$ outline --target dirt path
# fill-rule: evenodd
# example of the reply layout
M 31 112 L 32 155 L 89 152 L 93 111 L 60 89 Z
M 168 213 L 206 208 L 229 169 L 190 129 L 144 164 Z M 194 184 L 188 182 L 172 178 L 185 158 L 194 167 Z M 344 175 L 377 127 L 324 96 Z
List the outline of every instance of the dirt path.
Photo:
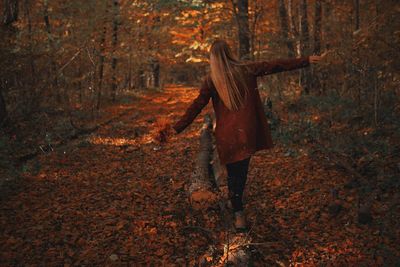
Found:
M 168 117 L 174 122 L 197 93 L 193 88 L 169 87 L 164 92 L 149 94 L 125 109 L 135 107 L 136 111 L 84 138 L 79 139 L 65 148 L 39 157 L 40 170 L 37 175 L 26 175 L 18 192 L 0 203 L 0 266 L 44 265 L 49 266 L 71 265 L 162 266 L 193 266 L 212 239 L 218 242 L 224 238 L 224 228 L 217 215 L 217 207 L 201 212 L 192 211 L 188 204 L 184 187 L 190 176 L 198 146 L 198 131 L 201 126 L 202 116 L 198 116 L 194 124 L 161 148 L 151 142 L 159 117 Z M 347 178 L 333 170 L 327 170 L 306 155 L 296 158 L 285 155 L 285 151 L 278 148 L 273 151 L 259 152 L 252 158 L 247 189 L 244 197 L 253 240 L 256 244 L 254 251 L 255 266 L 294 265 L 298 263 L 313 265 L 332 263 L 336 265 L 380 263 L 385 255 L 397 257 L 395 240 L 383 239 L 379 248 L 376 239 L 383 238 L 377 226 L 360 226 L 355 223 L 355 201 L 351 199 L 352 193 L 341 195 L 345 211 L 333 218 L 326 207 L 330 202 L 331 188 L 347 181 Z M 213 234 L 205 233 L 198 229 L 209 229 Z M 202 113 L 211 111 L 210 104 Z

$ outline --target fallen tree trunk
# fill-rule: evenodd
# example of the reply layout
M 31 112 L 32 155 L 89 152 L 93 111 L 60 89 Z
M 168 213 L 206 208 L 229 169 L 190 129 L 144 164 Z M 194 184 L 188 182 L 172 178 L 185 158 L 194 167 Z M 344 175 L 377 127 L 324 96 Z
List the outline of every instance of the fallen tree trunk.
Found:
M 190 182 L 187 189 L 191 205 L 196 209 L 203 209 L 213 204 L 217 203 L 220 208 L 220 217 L 226 232 L 226 239 L 220 241 L 218 245 L 214 243 L 210 245 L 209 250 L 198 259 L 199 266 L 249 266 L 251 259 L 250 247 L 251 243 L 251 238 L 248 233 L 236 233 L 234 226 L 234 218 L 232 210 L 228 210 L 226 203 L 228 199 L 227 176 L 225 166 L 221 165 L 215 143 L 215 139 L 213 133 L 212 120 L 207 114 L 200 134 L 200 148 L 195 163 L 195 168 L 192 174 Z M 214 253 L 219 250 L 221 253 Z
M 204 124 L 201 130 L 200 137 L 200 148 L 195 163 L 195 168 L 193 172 L 187 189 L 191 205 L 196 209 L 200 209 L 208 206 L 215 201 L 217 196 L 214 191 L 210 179 L 210 165 L 212 150 L 212 121 L 209 115 L 206 115 Z
M 246 234 L 240 233 L 242 234 L 236 234 L 230 237 L 224 245 L 224 252 L 223 256 L 219 259 L 218 266 L 228 266 L 245 267 L 250 266 L 251 258 L 250 248 L 251 242 L 250 237 Z
M 251 238 L 248 233 L 235 233 L 233 212 L 231 209 L 232 207 L 228 208 L 226 204 L 228 200 L 228 189 L 226 185 L 226 169 L 220 164 L 219 159 L 214 159 L 213 163 L 213 170 L 216 170 L 224 175 L 219 178 L 219 190 L 222 194 L 222 197 L 219 202 L 221 220 L 227 233 L 226 238 L 222 244 L 223 248 L 223 254 L 218 260 L 216 266 L 249 266 L 251 261 L 251 255 L 250 248 Z M 217 184 L 217 177 L 220 175 L 213 173 Z
M 220 209 L 220 214 L 221 220 L 227 233 L 226 238 L 220 245 L 223 250 L 222 256 L 217 257 L 207 254 L 202 257 L 203 261 L 202 264 L 210 263 L 214 266 L 249 266 L 251 262 L 251 254 L 250 250 L 251 238 L 248 233 L 236 233 L 234 226 L 234 217 L 231 208 L 228 208 L 226 204 L 228 199 L 227 174 L 225 166 L 221 165 L 216 147 L 214 144 L 212 154 L 212 171 L 211 175 L 214 179 L 215 186 L 220 195 L 218 202 Z M 212 134 L 212 143 L 215 144 L 215 136 Z
M 216 147 L 214 145 L 214 149 L 212 155 L 212 160 L 211 165 L 212 163 L 212 168 L 215 184 L 218 189 L 221 190 L 222 188 L 223 187 L 227 185 L 226 180 L 226 169 L 221 165 Z

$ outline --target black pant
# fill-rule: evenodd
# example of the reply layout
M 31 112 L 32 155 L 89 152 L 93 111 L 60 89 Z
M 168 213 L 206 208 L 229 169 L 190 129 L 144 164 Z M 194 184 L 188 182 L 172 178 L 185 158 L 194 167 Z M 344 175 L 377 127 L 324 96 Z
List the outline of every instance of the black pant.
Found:
M 228 184 L 229 196 L 232 203 L 233 209 L 235 211 L 239 211 L 243 210 L 243 206 L 242 199 L 243 194 L 247 178 L 248 169 L 250 160 L 250 157 L 233 163 L 226 164 L 226 167 L 228 176 L 227 180 Z

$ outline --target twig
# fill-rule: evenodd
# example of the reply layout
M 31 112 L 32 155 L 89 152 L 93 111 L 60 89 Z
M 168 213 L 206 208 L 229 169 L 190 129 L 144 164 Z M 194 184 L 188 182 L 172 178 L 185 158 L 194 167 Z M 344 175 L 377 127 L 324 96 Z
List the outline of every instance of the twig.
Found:
M 91 56 L 88 48 L 86 46 L 86 50 L 89 58 L 93 66 L 96 66 L 94 62 L 94 61 Z
M 61 73 L 68 65 L 74 61 L 74 60 L 81 52 L 86 45 L 85 43 L 84 46 L 83 46 L 74 54 L 70 60 L 59 69 L 59 73 Z

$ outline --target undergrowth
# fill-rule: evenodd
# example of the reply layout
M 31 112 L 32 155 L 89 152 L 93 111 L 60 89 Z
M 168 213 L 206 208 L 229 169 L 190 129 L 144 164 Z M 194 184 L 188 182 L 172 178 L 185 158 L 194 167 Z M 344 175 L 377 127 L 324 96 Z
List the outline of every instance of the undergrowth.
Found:
M 271 125 L 274 141 L 287 149 L 288 155 L 297 156 L 302 152 L 308 154 L 318 151 L 326 154 L 337 155 L 347 160 L 350 165 L 362 175 L 375 176 L 379 175 L 393 177 L 399 171 L 400 153 L 400 124 L 399 115 L 394 108 L 396 99 L 390 95 L 382 95 L 382 101 L 375 112 L 374 105 L 365 104 L 361 105 L 352 100 L 333 95 L 323 96 L 303 95 L 296 99 L 271 108 L 265 105 L 266 114 Z

